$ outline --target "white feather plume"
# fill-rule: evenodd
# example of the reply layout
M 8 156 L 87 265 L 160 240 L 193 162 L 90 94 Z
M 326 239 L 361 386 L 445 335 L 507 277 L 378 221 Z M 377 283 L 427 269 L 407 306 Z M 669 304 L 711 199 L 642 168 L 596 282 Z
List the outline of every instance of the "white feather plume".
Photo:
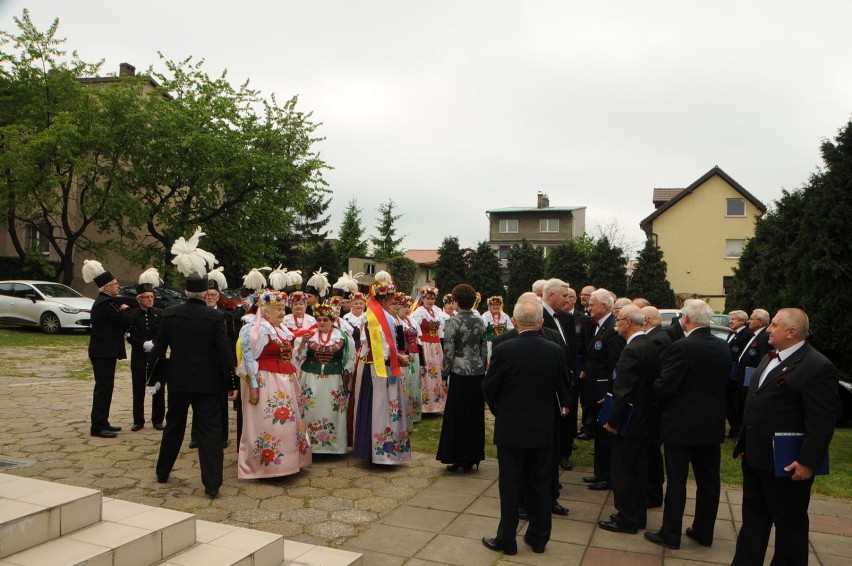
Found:
M 289 277 L 287 275 L 287 269 L 283 267 L 281 263 L 277 268 L 270 273 L 269 278 L 269 283 L 271 287 L 277 290 L 283 290 L 288 284 Z
M 220 290 L 228 289 L 227 281 L 224 272 L 224 267 L 220 266 L 210 271 L 208 275 L 208 280 L 216 281 L 218 285 Z
M 265 289 L 267 285 L 266 279 L 259 269 L 263 268 L 253 268 L 249 273 L 244 276 L 243 281 L 243 286 L 250 289 L 261 290 Z
M 316 288 L 320 297 L 324 297 L 327 293 L 329 287 L 329 283 L 327 278 L 328 272 L 322 272 L 321 267 L 307 280 L 307 285 Z
M 171 248 L 171 253 L 176 256 L 172 259 L 172 263 L 176 266 L 177 270 L 185 276 L 188 276 L 193 273 L 197 273 L 202 276 L 218 262 L 213 254 L 198 247 L 200 237 L 205 235 L 199 226 L 193 235 L 186 241 L 183 237 L 179 237 Z
M 84 260 L 84 263 L 82 267 L 82 275 L 84 282 L 91 283 L 98 276 L 106 271 L 100 262 L 96 260 Z
M 287 273 L 288 279 L 288 284 L 294 286 L 300 286 L 302 283 L 301 270 L 294 270 Z
M 392 282 L 391 275 L 386 271 L 382 270 L 375 274 L 374 279 L 377 282 L 383 281 L 386 282 Z
M 358 282 L 351 276 L 351 272 L 348 273 L 344 272 L 338 280 L 334 283 L 333 288 L 345 291 L 351 293 L 358 292 Z
M 152 266 L 140 274 L 138 282 L 140 284 L 151 284 L 155 288 L 162 284 L 163 282 L 159 275 L 158 270 Z

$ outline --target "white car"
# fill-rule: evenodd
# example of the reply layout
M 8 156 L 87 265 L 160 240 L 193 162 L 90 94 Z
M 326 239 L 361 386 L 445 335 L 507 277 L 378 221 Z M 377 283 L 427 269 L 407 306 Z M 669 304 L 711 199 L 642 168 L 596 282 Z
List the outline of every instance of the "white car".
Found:
M 64 329 L 87 329 L 90 325 L 91 310 L 94 300 L 84 296 L 68 286 L 59 283 L 44 281 L 16 280 L 14 281 L 0 281 L 0 322 L 40 327 L 45 333 L 52 334 Z

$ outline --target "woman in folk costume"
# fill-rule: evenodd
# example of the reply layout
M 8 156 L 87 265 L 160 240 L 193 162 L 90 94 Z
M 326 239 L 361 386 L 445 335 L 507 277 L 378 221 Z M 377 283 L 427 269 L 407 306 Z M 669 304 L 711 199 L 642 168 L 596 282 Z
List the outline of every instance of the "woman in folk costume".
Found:
M 444 318 L 445 322 L 451 318 L 456 315 L 456 304 L 452 294 L 448 293 L 444 295 L 442 302 L 442 317 Z
M 405 342 L 405 352 L 409 357 L 411 363 L 408 367 L 403 369 L 403 381 L 408 401 L 408 407 L 409 429 L 416 422 L 422 420 L 422 394 L 420 380 L 420 347 L 419 343 L 420 329 L 410 318 L 410 310 L 414 302 L 413 298 L 400 292 L 396 294 L 395 303 L 397 310 L 397 317 L 402 329 Z
M 502 310 L 503 304 L 503 298 L 500 296 L 493 296 L 487 299 L 488 311 L 482 315 L 482 319 L 485 325 L 488 354 L 488 359 L 490 363 L 492 347 L 492 342 L 495 336 L 499 336 L 505 332 L 514 329 L 510 317 Z
M 441 374 L 443 363 L 443 353 L 441 342 L 445 320 L 440 310 L 434 305 L 439 291 L 433 287 L 421 287 L 420 292 L 422 303 L 411 315 L 411 319 L 421 330 L 420 338 L 423 352 L 421 369 L 422 413 L 440 413 L 444 410 L 446 399 L 446 382 L 442 379 Z
M 312 463 L 311 449 L 302 417 L 303 408 L 300 403 L 302 393 L 293 363 L 293 334 L 282 324 L 287 295 L 272 291 L 261 291 L 254 297 L 258 308 L 256 315 L 246 315 L 247 322 L 240 334 L 241 361 L 238 371 L 241 378 L 241 391 L 243 418 L 243 426 L 238 459 L 238 478 L 243 479 L 269 478 L 294 474 Z
M 344 331 L 334 326 L 335 313 L 333 308 L 327 303 L 314 307 L 314 316 L 317 321 L 317 327 L 314 331 L 299 338 L 296 343 L 297 356 L 301 362 L 300 381 L 304 411 L 303 419 L 314 454 L 345 454 L 347 449 L 347 410 L 350 391 L 353 385 L 355 352 L 351 337 Z
M 357 401 L 357 396 L 361 386 L 361 379 L 363 371 L 363 364 L 360 360 L 360 348 L 365 329 L 366 317 L 365 311 L 366 305 L 366 296 L 362 293 L 355 290 L 350 297 L 350 311 L 342 317 L 354 328 L 358 330 L 353 336 L 356 353 L 355 367 L 354 372 L 354 386 L 350 391 L 349 407 L 347 413 L 347 419 L 348 445 L 352 446 L 354 430 L 354 426 Z
M 292 332 L 298 336 L 304 333 L 311 331 L 316 325 L 316 321 L 314 317 L 306 313 L 307 303 L 307 296 L 301 291 L 294 291 L 289 298 L 290 307 L 292 312 L 285 316 L 283 324 Z
M 354 441 L 354 456 L 369 459 L 375 464 L 396 465 L 409 461 L 411 457 L 409 433 L 407 423 L 406 399 L 401 378 L 403 370 L 410 362 L 399 342 L 402 338 L 402 331 L 394 326 L 395 321 L 390 312 L 396 288 L 387 272 L 380 271 L 371 287 L 365 335 L 362 344 L 362 360 L 364 367 L 357 407 Z

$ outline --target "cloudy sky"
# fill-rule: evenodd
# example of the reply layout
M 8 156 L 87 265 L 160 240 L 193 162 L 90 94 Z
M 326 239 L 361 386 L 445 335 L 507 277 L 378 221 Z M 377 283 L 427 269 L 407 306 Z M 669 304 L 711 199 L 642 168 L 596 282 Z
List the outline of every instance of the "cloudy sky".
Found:
M 640 243 L 639 221 L 653 211 L 651 196 L 653 187 L 685 187 L 717 164 L 767 205 L 780 197 L 782 189 L 797 189 L 820 164 L 819 145 L 852 117 L 851 0 L 673 1 L 414 1 L 319 0 L 301 1 L 148 0 L 142 3 L 108 0 L 0 0 L 0 28 L 11 32 L 25 4 L 41 30 L 59 17 L 59 36 L 86 61 L 105 60 L 104 73 L 117 71 L 120 62 L 163 71 L 157 50 L 169 59 L 204 58 L 211 76 L 227 69 L 234 85 L 250 78 L 253 87 L 282 100 L 298 94 L 302 111 L 312 111 L 325 140 L 316 147 L 332 169 L 325 176 L 333 191 L 332 228 L 335 234 L 346 203 L 355 195 L 372 234 L 378 205 L 392 197 L 403 217 L 397 224 L 406 248 L 437 248 L 445 236 L 456 235 L 465 247 L 489 237 L 485 209 L 535 205 L 537 191 L 548 193 L 552 206 L 587 206 L 587 229 L 617 225 L 627 242 Z

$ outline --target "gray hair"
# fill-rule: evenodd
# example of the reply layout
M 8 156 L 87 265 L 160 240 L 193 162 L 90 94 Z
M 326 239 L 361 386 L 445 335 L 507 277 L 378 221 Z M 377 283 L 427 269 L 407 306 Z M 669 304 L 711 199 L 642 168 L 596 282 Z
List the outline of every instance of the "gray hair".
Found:
M 541 303 L 537 301 L 527 300 L 520 300 L 515 303 L 513 311 L 513 317 L 518 325 L 532 327 L 540 325 L 543 319 L 543 308 Z
M 796 308 L 784 308 L 779 310 L 776 314 L 783 314 L 786 321 L 785 329 L 796 328 L 797 330 L 797 335 L 804 339 L 809 336 L 809 317 L 803 310 Z
M 762 322 L 764 326 L 768 326 L 770 322 L 770 317 L 768 311 L 761 309 L 756 309 L 752 312 L 752 316 L 756 318 Z
M 656 307 L 652 306 L 641 307 L 641 311 L 645 317 L 646 324 L 649 320 L 653 320 L 658 321 L 652 326 L 656 327 L 661 325 L 661 316 L 659 311 Z
M 614 304 L 614 308 L 619 308 L 619 309 L 628 305 L 632 304 L 632 303 L 631 299 L 623 297 L 615 300 Z
M 547 282 L 547 280 L 541 279 L 535 281 L 532 285 L 531 289 L 533 293 L 543 292 L 545 285 Z
M 709 326 L 712 322 L 713 309 L 705 302 L 700 299 L 687 299 L 684 304 L 681 310 L 683 315 L 686 315 L 692 323 L 698 326 Z
M 557 278 L 553 278 L 546 281 L 543 290 L 543 297 L 547 297 L 552 294 L 557 293 L 563 287 L 570 287 L 569 284 Z
M 638 297 L 633 299 L 632 303 L 640 308 L 640 309 L 651 305 L 650 301 L 646 299 L 641 297 Z
M 733 319 L 739 320 L 745 322 L 749 319 L 748 314 L 744 311 L 740 310 L 737 310 L 729 312 L 729 316 Z
M 622 307 L 619 313 L 620 317 L 629 319 L 631 325 L 639 326 L 640 328 L 644 326 L 645 320 L 645 316 L 639 307 L 633 304 L 629 304 Z
M 518 297 L 517 302 L 525 302 L 523 301 L 531 302 L 535 302 L 541 304 L 542 302 L 541 298 L 533 292 L 525 292 Z
M 194 292 L 186 290 L 185 289 L 185 294 L 188 300 L 189 299 L 195 299 L 204 300 L 206 296 L 207 292 L 206 290 L 202 292 Z
M 603 304 L 610 310 L 612 310 L 614 303 L 614 297 L 612 293 L 604 288 L 599 288 L 591 293 L 590 299 L 593 298 L 599 303 Z

